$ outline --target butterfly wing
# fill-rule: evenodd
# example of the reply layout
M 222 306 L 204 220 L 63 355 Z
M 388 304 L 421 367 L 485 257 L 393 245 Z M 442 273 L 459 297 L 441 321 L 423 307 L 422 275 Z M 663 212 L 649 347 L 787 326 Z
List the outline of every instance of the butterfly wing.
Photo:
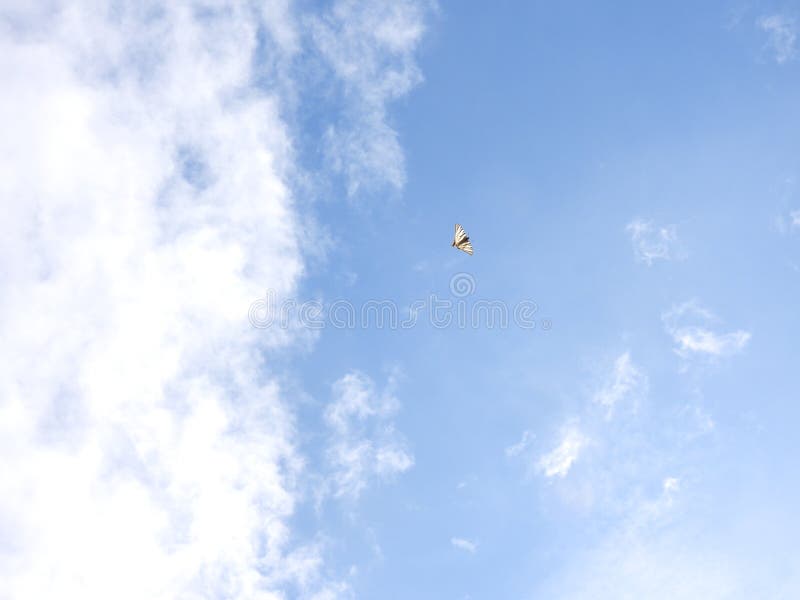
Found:
M 454 244 L 457 246 L 464 241 L 469 239 L 464 229 L 460 224 L 455 224 Z
M 460 224 L 456 224 L 454 238 L 452 245 L 461 250 L 471 255 L 473 254 L 473 248 L 468 236 L 463 228 Z

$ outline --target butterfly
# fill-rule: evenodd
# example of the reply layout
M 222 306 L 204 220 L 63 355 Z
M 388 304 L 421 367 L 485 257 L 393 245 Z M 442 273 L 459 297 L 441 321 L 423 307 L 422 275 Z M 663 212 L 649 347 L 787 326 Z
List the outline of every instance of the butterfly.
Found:
M 469 238 L 462 226 L 460 224 L 456 224 L 454 237 L 451 245 L 456 248 L 465 252 L 472 256 L 473 253 L 473 248 Z

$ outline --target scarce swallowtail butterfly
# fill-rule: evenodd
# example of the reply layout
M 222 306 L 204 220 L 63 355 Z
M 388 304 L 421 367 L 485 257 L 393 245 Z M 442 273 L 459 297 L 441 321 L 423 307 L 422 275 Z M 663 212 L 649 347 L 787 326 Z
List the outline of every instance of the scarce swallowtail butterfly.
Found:
M 465 252 L 470 255 L 473 255 L 473 248 L 469 238 L 462 226 L 460 224 L 456 224 L 454 237 L 451 245 L 456 248 Z

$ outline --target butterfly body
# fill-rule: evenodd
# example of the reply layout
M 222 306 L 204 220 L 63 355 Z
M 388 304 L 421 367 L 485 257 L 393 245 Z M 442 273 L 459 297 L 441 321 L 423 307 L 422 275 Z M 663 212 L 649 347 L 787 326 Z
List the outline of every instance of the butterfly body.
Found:
M 451 246 L 463 251 L 470 255 L 473 255 L 473 248 L 468 235 L 460 224 L 456 224 L 454 237 Z

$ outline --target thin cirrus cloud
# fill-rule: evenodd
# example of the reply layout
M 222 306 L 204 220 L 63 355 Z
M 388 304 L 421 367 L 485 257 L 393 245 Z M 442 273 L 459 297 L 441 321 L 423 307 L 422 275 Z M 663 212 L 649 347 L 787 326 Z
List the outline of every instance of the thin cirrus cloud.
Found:
M 795 554 L 791 548 L 793 538 L 782 532 L 770 540 L 790 558 L 777 562 L 792 575 L 777 577 L 771 569 L 759 567 L 763 545 L 729 543 L 731 539 L 741 539 L 762 524 L 733 518 L 722 524 L 711 515 L 720 508 L 716 505 L 693 515 L 689 506 L 704 503 L 680 478 L 668 476 L 661 481 L 660 490 L 652 498 L 627 507 L 622 517 L 609 526 L 597 541 L 573 553 L 538 586 L 532 596 L 568 600 L 591 598 L 610 600 L 621 598 L 651 598 L 657 600 L 706 598 L 718 600 L 744 597 L 795 598 L 800 582 L 791 567 Z M 728 528 L 727 535 L 715 534 L 715 528 Z M 775 565 L 775 555 L 771 553 L 768 564 Z M 765 536 L 774 535 L 767 525 Z M 763 512 L 763 499 L 759 499 L 759 507 Z
M 692 408 L 665 411 L 648 401 L 651 393 L 645 368 L 634 363 L 630 352 L 622 352 L 608 369 L 605 377 L 579 413 L 561 429 L 561 441 L 548 456 L 552 484 L 547 487 L 559 504 L 604 523 L 597 537 L 582 548 L 565 554 L 557 569 L 536 586 L 533 596 L 562 599 L 635 597 L 660 598 L 674 597 L 693 598 L 699 591 L 713 598 L 727 597 L 736 588 L 733 569 L 716 569 L 721 555 L 712 549 L 686 546 L 685 540 L 695 534 L 694 524 L 683 520 L 686 504 L 696 499 L 698 451 L 706 444 L 708 431 L 700 432 Z M 613 398 L 616 406 L 635 397 L 641 406 L 635 411 L 617 411 L 610 420 L 597 398 Z M 695 578 L 687 584 L 685 577 Z
M 551 450 L 540 456 L 536 464 L 536 470 L 548 478 L 565 478 L 594 438 L 604 439 L 608 425 L 604 425 L 592 410 L 592 405 L 602 407 L 605 413 L 601 420 L 608 422 L 622 403 L 628 404 L 630 415 L 635 415 L 639 401 L 648 394 L 648 377 L 631 359 L 630 352 L 625 351 L 618 356 L 603 381 L 592 395 L 581 415 L 570 419 L 562 426 L 558 436 L 558 442 Z M 506 451 L 509 456 L 522 451 L 531 441 L 525 434 L 521 442 Z
M 616 359 L 611 373 L 604 385 L 593 395 L 593 400 L 607 410 L 606 417 L 611 419 L 614 409 L 620 402 L 630 400 L 635 411 L 635 403 L 640 396 L 647 393 L 648 379 L 646 375 L 633 364 L 629 352 L 625 352 Z
M 665 490 L 671 494 L 677 492 L 677 484 L 684 469 L 683 454 L 691 451 L 713 427 L 710 418 L 700 405 L 696 404 L 675 411 L 668 417 L 656 411 L 649 400 L 650 392 L 649 379 L 644 368 L 634 362 L 629 351 L 624 351 L 608 366 L 606 374 L 578 411 L 566 420 L 557 433 L 555 443 L 548 452 L 538 457 L 534 467 L 543 478 L 556 484 L 551 488 L 564 503 L 580 511 L 610 515 L 654 505 L 655 500 L 641 494 L 643 483 L 652 487 L 656 481 L 665 481 Z M 658 447 L 654 433 L 665 428 L 672 432 L 675 441 L 667 448 Z M 699 422 L 702 416 L 708 423 Z
M 473 554 L 477 552 L 478 544 L 475 542 L 464 538 L 456 537 L 451 537 L 451 545 L 455 548 Z
M 767 46 L 772 53 L 775 61 L 779 64 L 783 64 L 796 58 L 797 54 L 796 44 L 798 31 L 797 21 L 788 15 L 774 14 L 760 17 L 757 21 L 757 25 L 761 31 L 765 33 L 767 37 Z
M 724 333 L 718 333 L 712 330 L 711 325 L 718 319 L 713 313 L 693 300 L 674 306 L 663 314 L 662 318 L 666 331 L 672 338 L 675 345 L 674 350 L 676 354 L 687 360 L 700 357 L 715 358 L 733 355 L 742 351 L 747 345 L 751 337 L 751 333 L 745 330 L 737 330 Z
M 775 219 L 775 229 L 782 235 L 790 234 L 791 235 L 795 234 L 800 228 L 800 210 L 790 210 L 789 212 L 778 215 Z
M 0 521 L 3 525 L 0 598 L 132 598 L 227 597 L 271 599 L 347 596 L 348 583 L 324 566 L 325 543 L 297 538 L 290 525 L 309 468 L 298 444 L 296 418 L 277 377 L 266 373 L 262 356 L 298 341 L 294 332 L 253 330 L 247 323 L 247 306 L 268 285 L 281 299 L 295 296 L 304 271 L 304 216 L 297 211 L 291 183 L 297 171 L 294 132 L 283 116 L 295 109 L 290 76 L 312 34 L 305 18 L 280 1 L 262 9 L 243 1 L 224 11 L 197 11 L 185 3 L 74 3 L 53 15 L 32 7 L 1 8 L 4 34 L 0 39 L 0 153 L 4 166 L 0 183 L 7 218 L 0 223 L 3 300 L 0 306 L 0 386 Z M 360 125 L 351 148 L 370 147 L 387 137 L 384 104 L 409 88 L 386 77 L 380 92 L 370 96 L 371 117 Z M 379 37 L 360 41 L 373 71 L 400 52 L 410 64 L 412 43 L 403 37 L 390 43 Z M 397 444 L 374 446 L 372 472 L 381 477 L 409 468 L 410 455 Z M 380 165 L 365 165 L 360 172 L 401 185 L 402 155 L 396 146 Z M 358 11 L 352 2 L 334 2 L 329 11 L 379 26 L 387 15 Z M 270 45 L 270 61 L 258 61 L 261 44 Z M 408 11 L 407 30 L 423 13 Z M 329 39 L 324 52 L 336 53 L 336 39 Z
M 788 233 L 793 233 L 799 229 L 800 229 L 800 210 L 793 210 L 784 215 L 779 215 L 776 219 L 776 226 L 778 231 L 783 234 Z
M 572 466 L 576 462 L 590 440 L 582 432 L 577 423 L 569 423 L 562 428 L 557 445 L 550 451 L 541 456 L 537 463 L 537 469 L 546 477 L 550 478 L 554 477 L 563 478 L 568 474 Z
M 591 597 L 606 600 L 621 598 L 647 598 L 657 600 L 703 598 L 721 599 L 738 597 L 745 584 L 743 573 L 748 571 L 747 565 L 735 564 L 734 556 L 713 546 L 704 539 L 702 527 L 678 521 L 671 507 L 676 491 L 664 488 L 660 499 L 653 505 L 636 510 L 615 527 L 597 544 L 564 565 L 536 590 L 536 596 L 565 600 L 574 600 Z M 686 539 L 699 539 L 697 544 L 687 544 Z
M 505 455 L 509 458 L 516 457 L 525 451 L 531 444 L 536 437 L 529 430 L 525 430 L 519 442 L 505 448 Z
M 649 266 L 657 259 L 667 260 L 681 257 L 677 248 L 677 230 L 674 225 L 658 226 L 654 225 L 652 221 L 636 218 L 625 227 L 631 238 L 635 259 Z

